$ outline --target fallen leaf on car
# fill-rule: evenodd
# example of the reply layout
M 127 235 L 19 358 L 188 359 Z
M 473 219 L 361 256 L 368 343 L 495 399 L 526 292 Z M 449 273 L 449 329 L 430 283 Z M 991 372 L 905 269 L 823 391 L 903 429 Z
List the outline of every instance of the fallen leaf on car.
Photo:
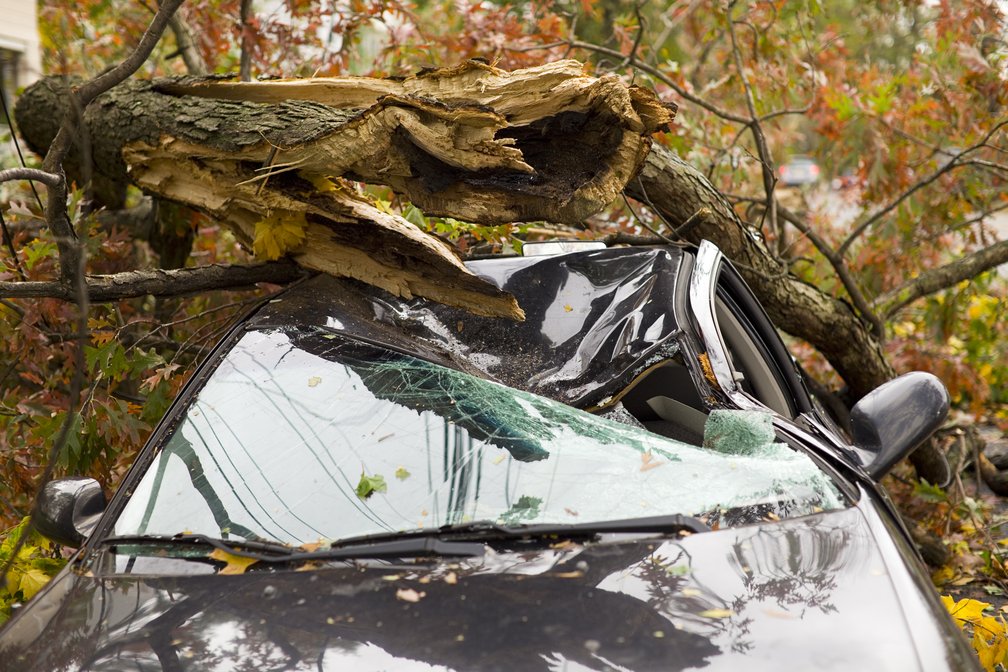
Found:
M 716 608 L 714 609 L 710 609 L 699 612 L 699 616 L 707 618 L 715 618 L 719 619 L 724 618 L 728 618 L 733 615 L 733 611 L 726 609 L 720 609 Z
M 308 387 L 315 387 L 321 383 L 321 378 L 317 376 L 313 376 L 308 379 Z
M 661 466 L 666 463 L 655 459 L 650 450 L 641 454 L 642 464 L 640 468 L 642 472 Z
M 400 600 L 415 603 L 421 599 L 427 594 L 424 592 L 419 592 L 410 588 L 398 589 L 396 593 L 396 598 Z
M 410 472 L 406 469 L 401 466 L 396 469 L 394 473 L 395 477 L 400 480 L 404 480 L 410 477 Z
M 387 491 L 387 485 L 383 476 L 377 474 L 369 476 L 362 472 L 359 483 L 356 488 L 355 492 L 360 499 L 366 500 L 376 492 L 382 493 Z
M 207 556 L 211 559 L 226 563 L 225 566 L 218 573 L 222 575 L 236 575 L 245 573 L 248 567 L 258 561 L 257 559 L 233 554 L 221 549 L 216 549 Z

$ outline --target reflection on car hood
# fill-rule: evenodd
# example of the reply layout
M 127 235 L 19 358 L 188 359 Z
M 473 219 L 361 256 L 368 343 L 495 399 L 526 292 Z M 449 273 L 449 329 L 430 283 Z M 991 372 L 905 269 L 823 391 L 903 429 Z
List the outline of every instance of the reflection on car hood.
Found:
M 434 670 L 591 670 L 972 669 L 966 661 L 945 659 L 957 654 L 937 622 L 915 592 L 905 590 L 908 573 L 901 561 L 890 563 L 892 542 L 873 533 L 880 520 L 864 506 L 772 524 L 711 532 L 674 540 L 628 540 L 584 546 L 568 544 L 517 555 L 503 552 L 454 564 L 322 568 L 309 571 L 252 572 L 239 576 L 195 575 L 164 577 L 62 575 L 6 630 L 0 668 L 14 670 Z
M 614 248 L 549 257 L 518 257 L 469 262 L 469 269 L 514 295 L 527 315 L 524 322 L 478 317 L 467 311 L 422 300 L 403 300 L 380 290 L 327 276 L 315 277 L 267 306 L 254 318 L 253 325 L 303 323 L 322 315 L 328 318 L 324 326 L 344 331 L 354 337 L 377 341 L 443 364 L 493 378 L 505 384 L 585 409 L 617 391 L 650 364 L 674 353 L 678 346 L 675 337 L 678 332 L 673 306 L 683 253 L 675 247 L 652 248 Z

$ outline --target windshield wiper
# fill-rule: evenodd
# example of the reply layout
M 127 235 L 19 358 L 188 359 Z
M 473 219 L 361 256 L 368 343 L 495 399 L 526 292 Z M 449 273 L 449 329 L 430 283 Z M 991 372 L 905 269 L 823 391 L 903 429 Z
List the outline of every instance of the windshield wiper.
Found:
M 308 551 L 279 542 L 259 540 L 219 539 L 200 534 L 179 534 L 172 536 L 144 535 L 130 535 L 106 537 L 99 542 L 112 548 L 149 546 L 185 548 L 212 548 L 240 557 L 251 558 L 264 562 L 299 562 L 325 560 L 386 559 L 428 557 L 475 557 L 484 555 L 485 548 L 482 543 L 467 543 L 423 537 L 415 537 L 384 540 L 362 540 L 357 543 Z
M 366 542 L 379 542 L 389 539 L 458 539 L 482 541 L 512 540 L 548 537 L 569 538 L 593 538 L 604 534 L 623 533 L 653 533 L 657 534 L 700 533 L 710 531 L 710 527 L 697 518 L 676 514 L 573 524 L 554 524 L 510 525 L 489 521 L 475 521 L 470 523 L 446 525 L 436 528 L 411 530 L 350 537 L 333 542 L 332 548 L 342 548 Z

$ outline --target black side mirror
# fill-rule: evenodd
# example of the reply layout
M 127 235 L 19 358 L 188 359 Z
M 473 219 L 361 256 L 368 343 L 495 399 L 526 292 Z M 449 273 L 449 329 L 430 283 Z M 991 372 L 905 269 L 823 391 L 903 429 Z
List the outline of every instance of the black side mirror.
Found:
M 79 547 L 95 527 L 106 507 L 107 501 L 100 485 L 94 479 L 79 477 L 73 477 L 50 481 L 45 485 L 35 501 L 34 524 L 39 533 L 59 544 L 75 548 Z
M 882 385 L 857 402 L 851 412 L 851 426 L 854 443 L 875 457 L 866 464 L 866 471 L 874 478 L 881 478 L 900 460 L 908 455 L 942 425 L 949 410 L 949 395 L 943 383 L 934 375 L 923 372 L 913 372 L 901 376 Z

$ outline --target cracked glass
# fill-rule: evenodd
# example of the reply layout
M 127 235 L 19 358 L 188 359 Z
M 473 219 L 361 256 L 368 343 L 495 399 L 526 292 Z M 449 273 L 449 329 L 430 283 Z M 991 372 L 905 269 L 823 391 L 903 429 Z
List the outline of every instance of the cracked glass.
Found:
M 695 515 L 745 507 L 771 506 L 782 515 L 800 515 L 842 506 L 836 487 L 809 457 L 767 437 L 758 450 L 731 450 L 730 437 L 769 426 L 760 414 L 722 419 L 716 446 L 706 448 L 668 439 L 631 424 L 615 421 L 410 356 L 320 331 L 252 331 L 243 336 L 210 377 L 142 477 L 115 525 L 115 535 L 197 533 L 226 538 L 269 539 L 295 544 L 477 521 L 507 523 L 582 523 L 675 513 Z

